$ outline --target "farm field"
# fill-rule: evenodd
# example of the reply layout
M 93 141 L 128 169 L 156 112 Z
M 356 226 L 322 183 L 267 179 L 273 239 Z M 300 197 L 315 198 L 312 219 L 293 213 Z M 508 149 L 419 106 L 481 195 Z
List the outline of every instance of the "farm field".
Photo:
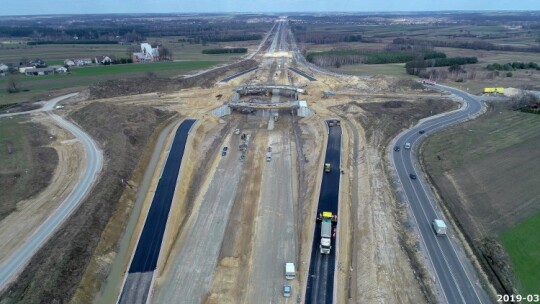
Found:
M 476 239 L 486 236 L 500 235 L 506 230 L 527 218 L 531 214 L 540 210 L 540 190 L 536 186 L 540 181 L 536 172 L 540 172 L 540 162 L 528 161 L 540 157 L 540 120 L 538 115 L 513 111 L 504 104 L 490 104 L 488 112 L 476 120 L 455 127 L 429 138 L 423 146 L 422 159 L 428 172 L 441 194 L 445 202 L 460 220 L 465 229 Z
M 329 39 L 333 35 L 360 35 L 364 41 L 360 42 L 317 43 L 309 42 L 300 43 L 306 52 L 321 52 L 333 50 L 377 50 L 382 51 L 397 38 L 416 39 L 431 41 L 460 41 L 464 42 L 479 41 L 489 42 L 497 46 L 528 47 L 538 47 L 537 37 L 540 33 L 538 31 L 504 26 L 481 25 L 413 24 L 396 24 L 369 26 L 365 25 L 333 24 L 310 24 L 301 29 L 301 33 L 305 33 L 310 40 L 319 37 L 325 37 Z M 450 47 L 434 47 L 435 51 L 443 52 L 449 57 L 478 57 L 478 63 L 461 66 L 467 72 L 459 75 L 451 75 L 446 79 L 437 81 L 444 84 L 454 86 L 474 94 L 480 94 L 485 87 L 509 87 L 533 89 L 540 90 L 540 71 L 532 70 L 513 70 L 511 77 L 507 77 L 506 71 L 501 71 L 497 74 L 485 68 L 490 63 L 533 62 L 540 64 L 540 53 L 526 52 L 469 49 Z M 330 66 L 326 68 L 339 73 L 362 76 L 377 75 L 417 78 L 407 75 L 404 68 L 398 68 L 405 63 L 396 64 L 374 65 L 359 64 L 349 65 L 342 64 L 340 68 Z M 448 67 L 432 68 L 448 74 Z
M 422 160 L 427 172 L 445 204 L 472 241 L 474 246 L 479 246 L 483 238 L 501 238 L 503 246 L 507 251 L 514 264 L 520 293 L 533 292 L 533 286 L 538 286 L 538 268 L 526 261 L 534 260 L 538 263 L 539 238 L 537 233 L 529 233 L 538 226 L 538 215 L 528 219 L 533 214 L 540 212 L 540 191 L 538 187 L 540 163 L 534 160 L 540 158 L 540 120 L 538 115 L 519 112 L 510 110 L 508 105 L 503 103 L 490 103 L 486 114 L 475 120 L 452 128 L 429 138 L 422 147 Z
M 540 289 L 540 236 L 537 231 L 540 231 L 540 213 L 536 213 L 535 215 L 513 227 L 505 231 L 500 238 L 503 245 L 510 257 L 517 276 L 517 287 L 520 293 L 525 295 L 530 294 L 537 294 Z

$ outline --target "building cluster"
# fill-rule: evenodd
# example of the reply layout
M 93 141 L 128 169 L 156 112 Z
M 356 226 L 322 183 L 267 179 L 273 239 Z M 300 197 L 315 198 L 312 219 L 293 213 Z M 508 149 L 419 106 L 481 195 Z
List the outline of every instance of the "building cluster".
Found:
M 133 62 L 155 62 L 160 60 L 159 50 L 159 46 L 158 46 L 154 48 L 148 43 L 142 43 L 140 52 L 136 52 L 132 54 L 132 58 Z
M 113 55 L 101 55 L 93 58 L 64 59 L 64 66 L 59 65 L 49 66 L 44 60 L 38 58 L 20 63 L 11 67 L 6 64 L 0 63 L 0 77 L 6 76 L 10 72 L 18 71 L 21 74 L 28 76 L 38 76 L 45 75 L 64 74 L 68 73 L 70 67 L 81 67 L 91 65 L 108 65 L 117 63 L 117 58 Z M 155 47 L 148 43 L 141 43 L 140 48 L 140 52 L 136 52 L 132 54 L 132 62 L 156 62 L 160 60 L 159 46 Z M 125 63 L 125 59 L 121 59 L 121 63 Z

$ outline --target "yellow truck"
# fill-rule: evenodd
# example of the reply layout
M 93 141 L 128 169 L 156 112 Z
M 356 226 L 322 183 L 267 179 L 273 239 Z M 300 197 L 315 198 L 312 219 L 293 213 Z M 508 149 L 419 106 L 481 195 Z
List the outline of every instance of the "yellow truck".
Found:
M 504 88 L 499 87 L 497 88 L 484 88 L 483 93 L 488 93 L 486 94 L 495 93 L 504 94 Z

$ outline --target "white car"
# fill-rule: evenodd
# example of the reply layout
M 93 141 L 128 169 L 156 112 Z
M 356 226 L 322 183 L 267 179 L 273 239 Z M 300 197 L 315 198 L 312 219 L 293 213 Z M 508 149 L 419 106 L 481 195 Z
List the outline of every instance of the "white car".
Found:
M 284 297 L 290 297 L 291 295 L 292 289 L 291 285 L 285 284 L 283 288 L 283 293 Z

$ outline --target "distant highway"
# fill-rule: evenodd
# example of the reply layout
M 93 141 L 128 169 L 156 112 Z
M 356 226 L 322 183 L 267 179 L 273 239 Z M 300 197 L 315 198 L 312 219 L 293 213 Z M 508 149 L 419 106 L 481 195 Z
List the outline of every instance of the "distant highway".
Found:
M 321 223 L 315 225 L 311 254 L 307 286 L 305 296 L 305 304 L 318 303 L 333 303 L 334 274 L 336 255 L 336 245 L 335 238 L 331 238 L 331 254 L 321 254 L 319 249 L 321 228 Z M 342 134 L 340 126 L 329 127 L 329 133 L 325 159 L 325 163 L 331 164 L 331 172 L 323 174 L 317 210 L 317 215 L 325 211 L 329 211 L 336 215 L 338 214 L 339 191 L 341 155 L 341 136 Z
M 397 152 L 392 150 L 392 162 L 397 172 L 398 182 L 401 186 L 411 210 L 420 234 L 420 240 L 423 244 L 432 267 L 435 271 L 437 284 L 442 287 L 442 298 L 447 303 L 491 303 L 487 294 L 478 284 L 477 274 L 470 262 L 462 253 L 461 245 L 455 239 L 453 229 L 449 227 L 447 236 L 436 236 L 430 223 L 436 218 L 445 218 L 437 207 L 437 202 L 428 184 L 422 176 L 417 160 L 417 153 L 419 145 L 427 136 L 437 131 L 468 119 L 480 113 L 483 108 L 482 103 L 475 97 L 457 89 L 436 85 L 430 87 L 451 93 L 464 99 L 463 107 L 456 111 L 426 119 L 413 128 L 401 133 L 395 140 L 395 145 L 400 147 L 401 151 Z M 408 141 L 412 146 L 410 150 L 403 148 Z M 410 177 L 411 172 L 419 177 L 414 181 Z M 424 130 L 425 134 L 420 134 L 419 130 Z
M 0 290 L 4 289 L 23 269 L 32 257 L 39 249 L 56 231 L 79 205 L 89 192 L 102 168 L 103 164 L 103 154 L 91 137 L 77 126 L 52 112 L 52 110 L 58 102 L 77 95 L 79 93 L 74 93 L 52 99 L 45 104 L 42 108 L 24 112 L 4 114 L 0 115 L 0 117 L 5 117 L 17 115 L 30 114 L 38 112 L 44 112 L 48 115 L 61 127 L 72 133 L 84 146 L 86 162 L 78 182 L 71 192 L 59 206 L 16 252 L 4 263 L 0 267 Z

